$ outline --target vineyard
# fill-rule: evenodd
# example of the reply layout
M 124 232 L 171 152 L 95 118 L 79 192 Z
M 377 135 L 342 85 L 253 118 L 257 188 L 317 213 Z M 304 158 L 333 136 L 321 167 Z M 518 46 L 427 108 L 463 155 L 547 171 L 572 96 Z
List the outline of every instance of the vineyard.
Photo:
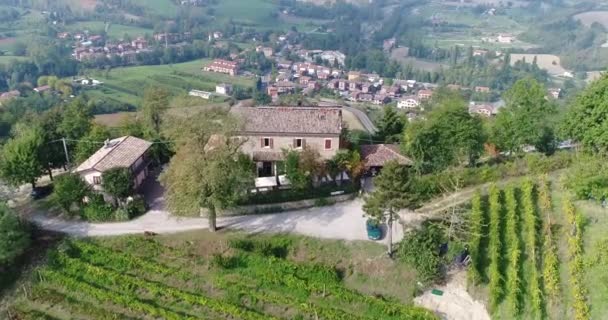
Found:
M 343 275 L 336 268 L 314 263 L 299 263 L 286 258 L 291 248 L 289 241 L 275 241 L 233 237 L 223 243 L 221 252 L 208 255 L 198 255 L 195 246 L 172 246 L 154 238 L 128 237 L 120 240 L 104 241 L 69 240 L 51 253 L 45 266 L 33 272 L 31 284 L 23 287 L 22 296 L 18 298 L 8 313 L 11 319 L 240 319 L 248 320 L 279 319 L 436 319 L 429 311 L 378 295 L 367 295 L 344 286 Z
M 590 300 L 585 281 L 584 236 L 584 220 L 582 215 L 568 198 L 552 199 L 552 189 L 547 177 L 543 177 L 536 184 L 527 179 L 518 185 L 510 185 L 501 190 L 494 186 L 490 188 L 487 198 L 478 194 L 473 197 L 471 205 L 469 229 L 469 244 L 472 261 L 468 271 L 470 284 L 487 294 L 488 307 L 493 317 L 509 319 L 572 319 L 581 320 L 590 319 Z M 558 248 L 559 243 L 563 244 L 563 253 Z

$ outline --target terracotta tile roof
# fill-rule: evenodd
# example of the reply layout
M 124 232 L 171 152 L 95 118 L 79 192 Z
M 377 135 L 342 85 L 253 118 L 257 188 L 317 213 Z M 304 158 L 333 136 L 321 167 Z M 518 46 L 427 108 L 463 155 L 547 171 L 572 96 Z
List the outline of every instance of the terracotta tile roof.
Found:
M 241 107 L 239 108 L 233 108 L 233 112 L 242 117 L 244 121 L 243 133 L 290 134 L 308 134 L 339 135 L 342 130 L 342 115 L 341 108 L 333 107 L 267 107 L 247 108 Z
M 75 172 L 80 172 L 92 170 L 103 172 L 113 168 L 122 167 L 131 167 L 151 146 L 153 144 L 145 140 L 130 136 L 126 136 L 108 141 L 106 144 L 77 168 Z
M 365 163 L 365 167 L 383 167 L 387 162 L 392 161 L 396 161 L 400 164 L 405 165 L 410 165 L 413 163 L 412 160 L 404 156 L 399 153 L 399 146 L 390 144 L 377 144 L 373 145 L 361 145 L 361 156 Z

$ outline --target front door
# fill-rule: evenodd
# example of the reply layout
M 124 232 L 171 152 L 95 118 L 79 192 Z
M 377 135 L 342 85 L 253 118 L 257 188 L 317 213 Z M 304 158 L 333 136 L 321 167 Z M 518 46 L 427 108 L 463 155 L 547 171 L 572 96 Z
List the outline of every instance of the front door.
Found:
M 262 162 L 262 165 L 260 169 L 259 167 L 259 177 L 268 177 L 273 176 L 273 167 L 272 162 Z

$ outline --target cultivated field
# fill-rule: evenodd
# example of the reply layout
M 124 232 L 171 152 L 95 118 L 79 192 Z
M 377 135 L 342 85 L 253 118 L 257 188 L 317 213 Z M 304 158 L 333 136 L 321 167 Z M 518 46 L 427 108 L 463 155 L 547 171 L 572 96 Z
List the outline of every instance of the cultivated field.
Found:
M 67 241 L 51 253 L 48 263 L 32 273 L 31 282 L 24 285 L 25 294 L 16 300 L 10 314 L 21 319 L 288 319 L 437 319 L 429 311 L 400 302 L 399 299 L 409 302 L 416 282 L 406 267 L 383 256 L 383 247 L 369 242 L 355 242 L 323 241 L 300 237 L 274 236 L 249 236 L 198 232 L 153 238 L 131 237 L 108 239 Z
M 126 67 L 113 69 L 106 75 L 104 71 L 93 72 L 89 75 L 105 83 L 97 88 L 85 91 L 92 97 L 102 99 L 107 98 L 133 105 L 138 105 L 143 95 L 143 89 L 149 86 L 162 86 L 175 95 L 183 95 L 192 89 L 210 91 L 214 91 L 217 84 L 225 82 L 245 87 L 252 87 L 254 83 L 253 79 L 239 76 L 235 77 L 217 73 L 201 71 L 202 66 L 210 62 L 209 60 L 196 60 L 190 62 L 168 65 Z
M 540 68 L 548 71 L 550 75 L 556 76 L 560 76 L 569 71 L 561 66 L 561 62 L 559 57 L 555 55 L 547 54 L 517 54 L 513 53 L 515 54 L 511 54 L 511 64 L 524 59 L 528 63 L 532 63 L 536 56 L 537 64 Z
M 110 24 L 107 34 L 111 39 L 119 39 L 123 38 L 126 34 L 133 38 L 144 35 L 153 33 L 153 29 L 148 29 L 130 26 L 114 24 Z M 101 32 L 105 30 L 105 23 L 101 21 L 88 21 L 84 22 L 78 22 L 67 26 L 68 30 L 75 31 L 73 32 L 79 31 L 88 30 L 93 33 L 97 33 Z
M 601 24 L 606 28 L 608 28 L 608 11 L 588 11 L 590 12 L 586 12 L 578 14 L 574 16 L 574 19 L 581 21 L 584 25 L 589 26 L 596 22 Z
M 536 185 L 530 182 L 509 186 L 502 190 L 491 187 L 489 197 L 473 198 L 470 220 L 472 265 L 469 269 L 470 282 L 482 285 L 469 287 L 474 295 L 485 300 L 493 317 L 501 319 L 531 319 L 539 317 L 551 319 L 604 319 L 608 311 L 604 302 L 608 297 L 605 284 L 608 279 L 607 258 L 596 258 L 607 246 L 608 217 L 599 205 L 589 202 L 572 203 L 557 178 L 550 181 L 542 180 Z M 584 263 L 589 267 L 581 268 L 580 263 Z M 589 226 L 583 221 L 594 221 Z M 586 314 L 591 317 L 579 317 Z

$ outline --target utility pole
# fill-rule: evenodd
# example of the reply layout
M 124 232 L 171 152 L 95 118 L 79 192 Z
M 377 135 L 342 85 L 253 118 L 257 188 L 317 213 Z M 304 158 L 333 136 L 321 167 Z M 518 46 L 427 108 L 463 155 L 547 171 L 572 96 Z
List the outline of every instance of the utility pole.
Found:
M 65 137 L 61 139 L 62 141 L 65 154 L 67 166 L 70 167 L 70 160 L 67 146 Z

